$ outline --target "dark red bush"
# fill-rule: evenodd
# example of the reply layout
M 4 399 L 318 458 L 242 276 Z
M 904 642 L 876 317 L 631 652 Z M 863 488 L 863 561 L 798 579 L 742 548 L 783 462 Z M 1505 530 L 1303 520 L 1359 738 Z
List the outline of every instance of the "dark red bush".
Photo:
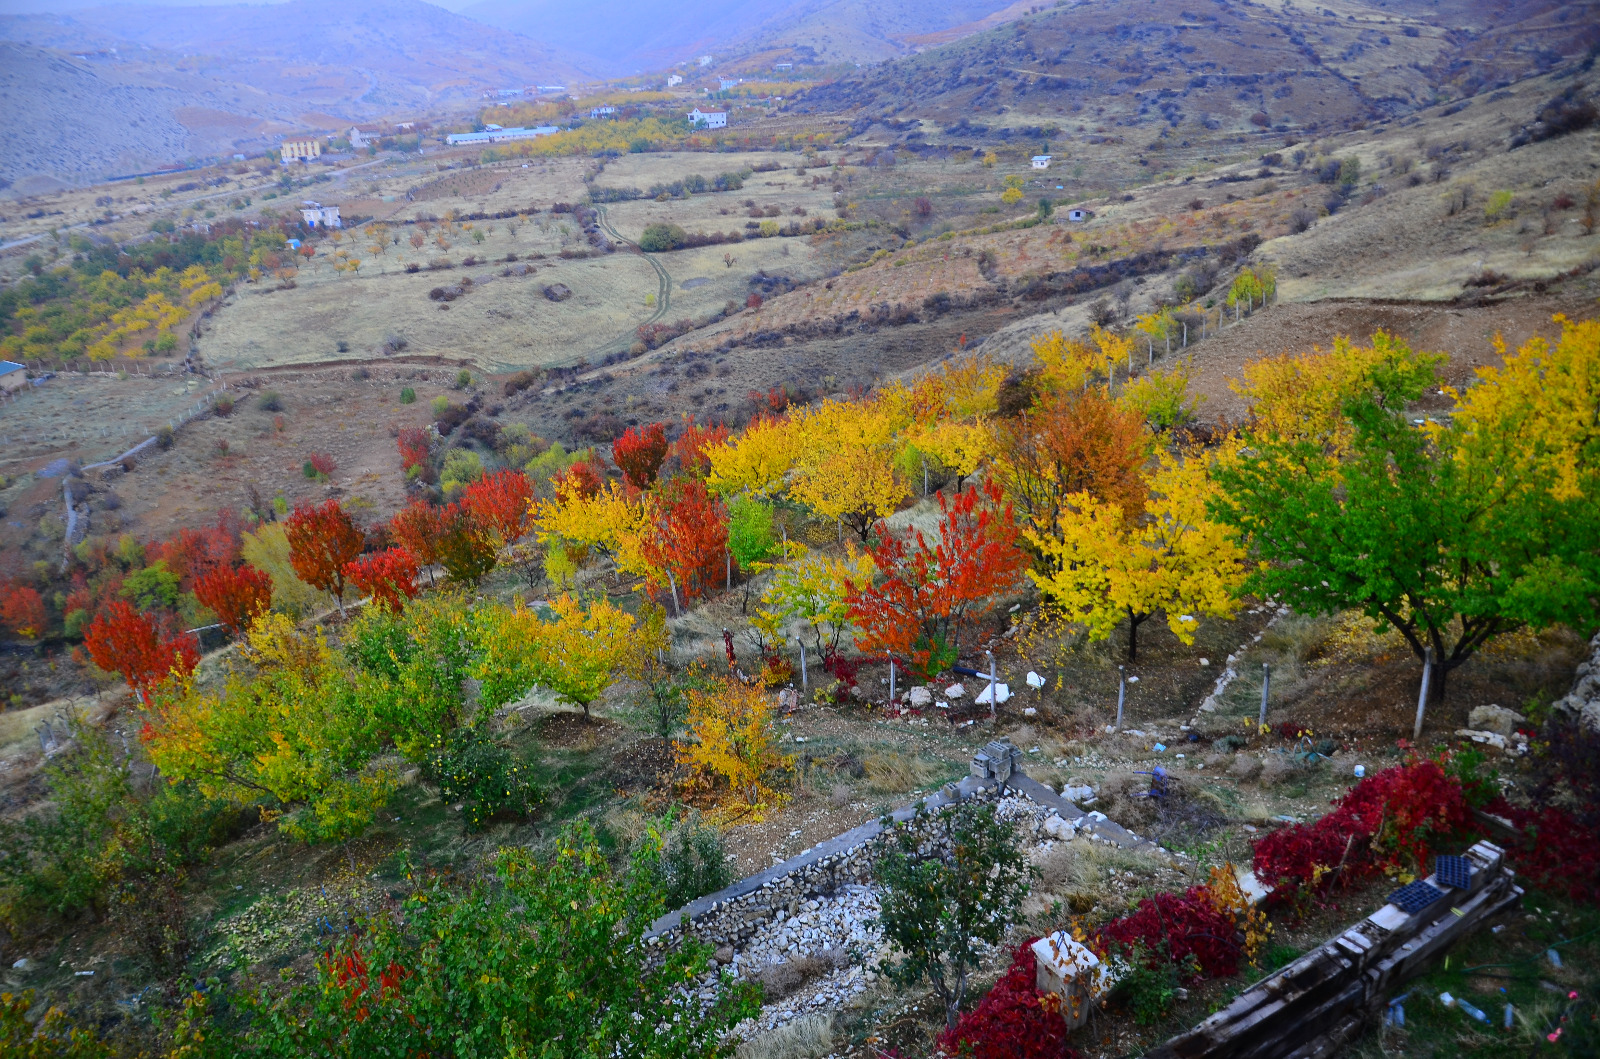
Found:
M 1100 929 L 1092 946 L 1101 953 L 1142 946 L 1153 960 L 1169 959 L 1193 979 L 1230 976 L 1237 973 L 1241 954 L 1240 946 L 1234 941 L 1235 923 L 1230 915 L 1216 907 L 1210 898 L 1208 888 L 1197 885 L 1183 894 L 1164 893 L 1141 900 L 1133 913 L 1111 922 Z
M 962 1015 L 954 1030 L 948 1030 L 939 1037 L 939 1046 L 946 1054 L 971 1056 L 975 1059 L 1077 1059 L 1079 1053 L 1068 1047 L 1065 1022 L 1050 999 L 1041 1004 L 1041 996 L 1036 988 L 1036 961 L 1030 945 L 1038 938 L 1031 938 L 1016 950 L 1011 966 L 975 1009 Z
M 1600 903 L 1600 844 L 1595 833 L 1566 810 L 1555 807 L 1523 808 L 1499 799 L 1489 805 L 1487 811 L 1511 821 L 1524 833 L 1524 843 L 1509 847 L 1507 852 L 1517 871 L 1532 880 L 1536 886 L 1581 902 Z

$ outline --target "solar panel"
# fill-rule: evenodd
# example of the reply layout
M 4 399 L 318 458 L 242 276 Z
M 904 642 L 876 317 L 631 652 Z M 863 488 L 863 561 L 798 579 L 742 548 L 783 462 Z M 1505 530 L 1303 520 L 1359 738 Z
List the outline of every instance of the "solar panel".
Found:
M 1472 871 L 1470 862 L 1465 856 L 1447 855 L 1437 856 L 1435 875 L 1438 881 L 1444 885 L 1463 890 L 1469 889 Z
M 1445 896 L 1444 892 L 1424 881 L 1420 880 L 1409 884 L 1389 895 L 1388 902 L 1411 914 L 1415 914 L 1427 908 Z

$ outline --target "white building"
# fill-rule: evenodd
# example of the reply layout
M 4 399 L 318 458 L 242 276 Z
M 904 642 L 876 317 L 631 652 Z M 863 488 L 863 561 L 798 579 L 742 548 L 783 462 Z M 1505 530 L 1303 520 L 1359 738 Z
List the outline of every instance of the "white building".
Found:
M 676 74 L 671 74 L 667 79 L 667 87 L 671 88 L 676 86 L 682 84 L 684 80 L 683 76 Z
M 1040 170 L 1048 169 L 1051 163 L 1052 155 L 1046 154 L 1032 156 L 1031 165 L 1033 169 Z
M 1069 221 L 1076 222 L 1082 222 L 1088 220 L 1092 214 L 1088 210 L 1080 208 L 1073 208 L 1068 211 L 1067 215 Z
M 342 220 L 340 216 L 340 208 L 336 206 L 325 206 L 313 201 L 306 201 L 300 211 L 303 220 L 307 227 L 314 229 L 320 226 L 332 228 L 342 228 Z
M 719 91 L 727 91 L 735 87 L 739 84 L 741 79 L 725 77 L 719 77 Z
M 727 124 L 727 112 L 704 112 L 697 107 L 687 115 L 691 127 L 714 129 L 725 128 Z
M 496 125 L 488 125 L 483 132 L 452 134 L 447 135 L 446 142 L 451 145 L 500 143 L 534 138 L 550 135 L 560 131 L 557 126 L 541 126 L 532 128 L 518 127 L 503 128 Z
M 598 119 L 604 117 L 611 117 L 616 114 L 617 110 L 616 106 L 607 105 L 591 108 L 589 115 L 591 120 Z
M 699 58 L 698 63 L 699 67 L 709 67 L 713 62 L 713 56 L 709 55 L 704 55 Z

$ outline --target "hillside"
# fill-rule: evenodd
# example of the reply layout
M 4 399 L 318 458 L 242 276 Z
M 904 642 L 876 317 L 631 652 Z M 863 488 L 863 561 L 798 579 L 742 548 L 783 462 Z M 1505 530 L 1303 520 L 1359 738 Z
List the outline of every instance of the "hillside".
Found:
M 1375 6 L 1349 0 L 1310 9 L 1200 0 L 1193 3 L 1113 1 L 1056 7 L 908 58 L 884 64 L 810 91 L 795 107 L 804 112 L 853 112 L 865 117 L 914 117 L 947 125 L 964 123 L 1006 126 L 1047 118 L 1102 135 L 1120 125 L 1167 126 L 1175 134 L 1269 129 L 1313 131 L 1403 113 L 1448 96 L 1470 95 L 1541 71 L 1592 46 L 1600 34 L 1588 5 L 1535 0 L 1495 6 L 1462 0 L 1442 5 L 1408 2 Z
M 539 41 L 475 22 L 418 0 L 364 0 L 335 6 L 292 0 L 283 4 L 218 6 L 201 8 L 101 7 L 62 16 L 19 15 L 0 18 L 0 39 L 14 42 L 6 68 L 8 139 L 24 145 L 25 164 L 12 151 L 2 171 L 13 182 L 23 173 L 48 180 L 89 179 L 264 144 L 266 133 L 293 129 L 313 113 L 351 121 L 474 99 L 487 87 L 583 78 L 586 71 Z M 63 147 L 61 130 L 85 126 L 102 130 L 86 148 Z M 327 126 L 331 121 L 315 117 L 309 124 Z
M 695 4 L 642 7 L 620 0 L 577 6 L 552 0 L 481 0 L 462 9 L 467 16 L 534 37 L 578 55 L 608 74 L 621 75 L 661 68 L 709 53 L 721 64 L 742 55 L 780 53 L 796 61 L 814 63 L 868 63 L 912 53 L 911 37 L 969 24 L 1005 7 L 1003 0 L 896 0 L 886 3 L 869 3 L 864 0 L 796 0 L 774 5 L 752 5 L 723 0 L 697 0 Z

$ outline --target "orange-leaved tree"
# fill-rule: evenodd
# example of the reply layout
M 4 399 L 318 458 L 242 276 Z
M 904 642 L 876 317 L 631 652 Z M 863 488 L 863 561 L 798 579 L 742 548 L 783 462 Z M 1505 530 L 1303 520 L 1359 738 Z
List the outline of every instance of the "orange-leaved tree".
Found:
M 642 427 L 629 427 L 613 444 L 612 458 L 628 482 L 638 489 L 648 489 L 655 481 L 669 448 L 663 423 L 658 422 Z
M 727 555 L 728 515 L 726 505 L 709 491 L 704 481 L 696 478 L 678 477 L 668 482 L 651 498 L 647 508 L 653 531 L 642 538 L 642 552 L 653 571 L 646 578 L 654 583 L 657 579 L 656 570 L 667 575 L 676 606 L 680 588 L 684 600 L 695 598 L 714 586 L 723 574 Z
M 1022 520 L 1035 532 L 1051 535 L 1070 496 L 1083 492 L 1121 509 L 1131 519 L 1143 510 L 1147 487 L 1142 471 L 1149 452 L 1149 439 L 1141 413 L 1111 401 L 1102 389 L 1092 386 L 1082 391 L 1045 392 L 1031 410 L 1004 424 L 999 431 L 999 455 L 995 463 L 995 477 Z
M 759 821 L 761 810 L 780 804 L 783 799 L 767 782 L 771 773 L 789 767 L 791 760 L 778 751 L 778 737 L 772 718 L 772 705 L 762 688 L 748 686 L 737 680 L 719 678 L 689 692 L 687 723 L 690 739 L 676 744 L 678 760 L 691 768 L 704 786 L 717 796 L 719 780 L 725 782 L 734 804 Z
M 22 637 L 32 639 L 41 634 L 47 626 L 48 617 L 40 594 L 30 586 L 21 585 L 10 587 L 0 598 L 0 624 Z
M 1026 565 L 1026 557 L 1017 545 L 1018 534 L 1010 504 L 999 507 L 1002 498 L 998 486 L 986 482 L 981 493 L 969 485 L 952 502 L 940 495 L 941 516 L 936 543 L 930 544 L 919 529 L 896 536 L 880 521 L 878 528 L 879 543 L 870 551 L 879 576 L 875 582 L 852 583 L 847 602 L 851 618 L 858 627 L 857 642 L 862 651 L 873 654 L 884 652 L 905 656 L 915 672 L 927 679 L 946 669 L 958 659 L 963 628 L 993 607 L 993 597 L 1016 586 Z
M 346 565 L 361 554 L 365 541 L 363 533 L 334 499 L 315 507 L 298 506 L 285 521 L 285 531 L 290 550 L 290 562 L 298 578 L 314 587 L 334 595 L 342 613 Z
M 533 491 L 531 482 L 525 473 L 512 469 L 505 469 L 479 478 L 464 489 L 459 503 L 467 515 L 482 530 L 489 534 L 502 547 L 516 542 L 528 532 Z
M 580 460 L 570 465 L 557 481 L 558 488 L 563 483 L 574 493 L 585 498 L 592 498 L 600 492 L 604 482 L 604 475 L 590 460 Z
M 151 706 L 156 690 L 170 678 L 184 679 L 199 662 L 199 654 L 193 637 L 188 634 L 167 635 L 152 616 L 140 613 L 124 600 L 112 600 L 90 624 L 85 633 L 84 645 L 95 665 L 104 670 L 121 674 L 147 707 Z
M 431 438 L 426 428 L 415 427 L 401 429 L 396 439 L 404 470 L 410 475 L 415 467 L 418 473 L 428 462 Z
M 445 509 L 420 500 L 414 500 L 408 506 L 395 514 L 390 525 L 393 538 L 412 554 L 420 565 L 428 567 L 432 581 L 432 567 L 440 561 L 439 544 L 447 529 L 448 515 Z
M 238 566 L 219 565 L 195 579 L 194 593 L 200 603 L 216 613 L 219 622 L 235 635 L 242 633 L 256 617 L 270 610 L 273 584 L 269 575 L 249 565 Z
M 405 601 L 415 597 L 418 591 L 416 580 L 419 571 L 416 557 L 404 547 L 393 547 L 382 551 L 368 554 L 347 564 L 345 574 L 348 581 L 370 598 L 373 604 L 397 613 L 404 607 Z

